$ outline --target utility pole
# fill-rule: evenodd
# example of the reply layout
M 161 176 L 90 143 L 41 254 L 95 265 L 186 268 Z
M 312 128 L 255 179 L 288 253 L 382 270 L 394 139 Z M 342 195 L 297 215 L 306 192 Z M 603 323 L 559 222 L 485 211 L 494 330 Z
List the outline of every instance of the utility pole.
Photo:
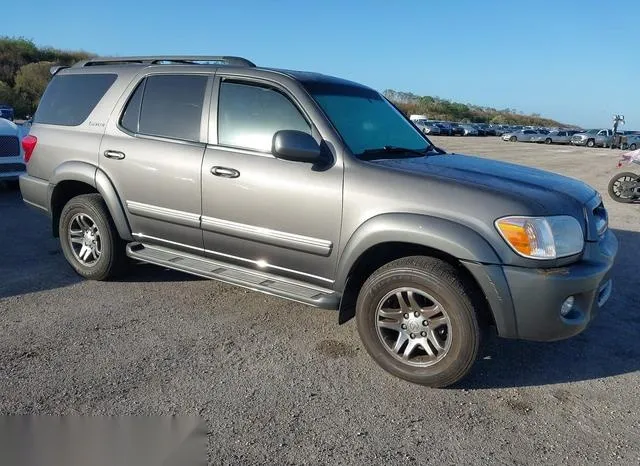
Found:
M 624 115 L 615 114 L 613 118 L 613 134 L 610 147 L 612 149 L 616 146 L 617 136 L 617 130 L 620 123 L 625 124 L 625 122 Z

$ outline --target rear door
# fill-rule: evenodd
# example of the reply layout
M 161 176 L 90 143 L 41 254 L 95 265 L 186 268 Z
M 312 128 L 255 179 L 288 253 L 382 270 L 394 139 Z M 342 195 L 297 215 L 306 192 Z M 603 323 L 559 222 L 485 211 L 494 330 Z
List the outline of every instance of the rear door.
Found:
M 127 211 L 133 235 L 137 240 L 147 243 L 156 243 L 194 252 L 202 252 L 202 234 L 200 228 L 201 198 L 201 167 L 205 146 L 208 112 L 202 112 L 208 107 L 210 99 L 210 76 L 206 74 L 171 74 L 163 73 L 144 76 L 131 86 L 132 91 L 116 118 L 111 118 L 100 148 L 100 167 L 113 182 Z

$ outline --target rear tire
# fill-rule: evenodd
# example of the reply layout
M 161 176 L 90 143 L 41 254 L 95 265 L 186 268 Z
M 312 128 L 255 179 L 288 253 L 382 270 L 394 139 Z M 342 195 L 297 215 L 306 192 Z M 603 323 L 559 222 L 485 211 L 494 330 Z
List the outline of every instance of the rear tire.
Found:
M 630 150 L 633 151 L 637 149 L 637 147 L 636 143 L 632 143 L 629 147 Z
M 87 280 L 105 280 L 113 277 L 123 270 L 127 261 L 124 242 L 120 238 L 103 198 L 98 194 L 86 194 L 77 196 L 68 201 L 61 213 L 59 225 L 59 237 L 64 256 L 77 273 Z
M 365 348 L 372 358 L 386 371 L 407 381 L 432 387 L 446 387 L 458 382 L 469 372 L 478 355 L 482 334 L 478 316 L 480 310 L 474 304 L 472 290 L 452 265 L 438 259 L 422 256 L 413 256 L 396 260 L 380 268 L 369 277 L 361 288 L 356 305 L 356 317 L 358 332 Z

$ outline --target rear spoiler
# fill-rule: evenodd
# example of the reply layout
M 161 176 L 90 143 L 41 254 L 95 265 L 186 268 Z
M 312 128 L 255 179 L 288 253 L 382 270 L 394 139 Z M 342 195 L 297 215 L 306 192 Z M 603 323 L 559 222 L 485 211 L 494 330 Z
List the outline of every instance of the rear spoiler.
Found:
M 56 66 L 51 66 L 50 69 L 50 73 L 53 77 L 54 76 L 60 71 L 63 69 L 70 68 L 67 66 L 62 66 L 58 65 Z

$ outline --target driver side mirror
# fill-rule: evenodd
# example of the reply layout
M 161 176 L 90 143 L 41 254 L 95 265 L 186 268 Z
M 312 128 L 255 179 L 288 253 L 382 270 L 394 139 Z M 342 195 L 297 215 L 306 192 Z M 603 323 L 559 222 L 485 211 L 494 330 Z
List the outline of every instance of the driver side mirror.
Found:
M 290 161 L 295 161 L 315 164 L 322 160 L 320 145 L 316 141 L 310 134 L 301 131 L 293 130 L 280 130 L 274 134 L 272 145 L 272 154 L 277 158 Z

